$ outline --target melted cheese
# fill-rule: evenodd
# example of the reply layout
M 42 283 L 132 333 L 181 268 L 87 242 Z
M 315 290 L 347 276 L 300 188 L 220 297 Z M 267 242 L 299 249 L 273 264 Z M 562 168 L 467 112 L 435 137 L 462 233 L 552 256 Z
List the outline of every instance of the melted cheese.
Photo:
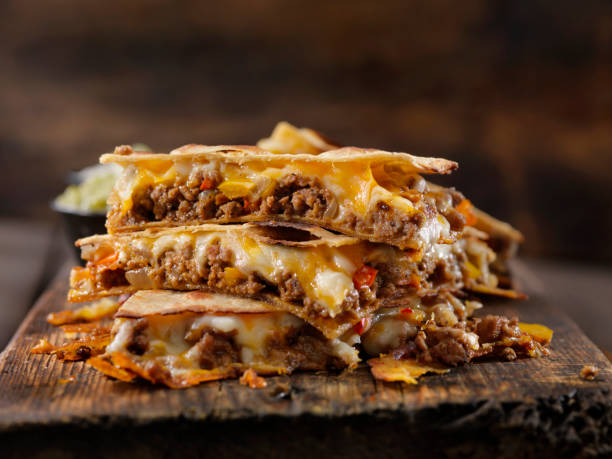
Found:
M 415 336 L 417 332 L 417 328 L 405 320 L 398 316 L 386 316 L 377 321 L 361 338 L 363 349 L 370 355 L 376 356 L 394 349 L 401 345 L 408 338 Z
M 203 328 L 212 328 L 227 333 L 236 332 L 234 339 L 235 343 L 241 346 L 241 358 L 243 363 L 247 364 L 251 364 L 263 357 L 261 353 L 266 341 L 274 332 L 286 333 L 290 327 L 299 328 L 304 324 L 300 319 L 292 315 L 285 313 L 273 313 L 271 314 L 255 314 L 251 316 L 245 315 L 231 315 L 217 316 L 209 314 L 200 317 L 195 320 L 191 326 L 190 331 L 200 330 Z
M 158 259 L 165 252 L 169 250 L 175 250 L 179 251 L 184 248 L 191 246 L 193 240 L 193 236 L 187 233 L 183 233 L 177 236 L 170 234 L 161 236 L 152 243 L 152 252 L 154 259 Z
M 437 215 L 437 218 L 427 219 L 424 224 L 419 230 L 416 239 L 421 241 L 422 246 L 429 247 L 441 241 L 447 241 L 451 240 L 450 225 L 446 219 L 440 215 Z
M 349 292 L 355 290 L 351 277 L 341 272 L 323 271 L 319 271 L 315 276 L 312 283 L 312 288 L 320 299 L 328 305 L 330 317 L 335 317 L 339 311 L 342 304 Z
M 207 252 L 210 245 L 219 243 L 221 247 L 231 250 L 233 257 L 231 261 L 232 277 L 236 280 L 253 273 L 271 283 L 278 285 L 287 280 L 287 276 L 296 276 L 306 296 L 311 302 L 318 304 L 324 315 L 334 317 L 343 310 L 342 305 L 347 297 L 358 295 L 352 280 L 354 272 L 364 264 L 364 258 L 368 251 L 366 243 L 337 247 L 295 247 L 263 243 L 240 232 L 196 232 L 186 231 L 152 237 L 130 238 L 117 238 L 114 242 L 119 261 L 125 264 L 130 258 L 147 257 L 151 267 L 143 269 L 139 276 L 148 276 L 156 287 L 161 288 L 151 276 L 152 269 L 162 268 L 158 265 L 163 259 L 162 255 L 168 251 L 184 252 L 193 258 L 197 272 L 202 273 L 207 271 L 208 256 Z
M 138 186 L 138 171 L 135 165 L 128 165 L 123 170 L 117 182 L 114 187 L 115 193 L 117 193 L 116 198 L 119 202 L 122 215 L 132 208 L 132 197 L 134 189 Z
M 348 294 L 356 291 L 353 285 L 352 278 L 357 264 L 351 260 L 347 253 L 354 246 L 348 247 L 331 248 L 325 247 L 303 248 L 261 244 L 250 238 L 233 236 L 228 246 L 233 250 L 235 257 L 235 266 L 245 273 L 255 272 L 263 278 L 273 283 L 282 281 L 282 276 L 289 274 L 295 275 L 309 298 L 325 307 L 330 317 L 335 317 L 341 310 L 341 306 Z
M 143 360 L 159 359 L 173 371 L 199 368 L 200 351 L 196 343 L 187 340 L 188 336 L 199 336 L 202 330 L 209 329 L 231 335 L 234 343 L 239 346 L 241 363 L 246 365 L 266 364 L 266 341 L 274 335 L 285 335 L 294 329 L 298 329 L 306 325 L 302 320 L 288 313 L 273 313 L 249 314 L 200 314 L 188 313 L 165 316 L 147 316 L 147 326 L 143 332 L 148 344 L 146 352 L 142 356 Z M 117 352 L 130 353 L 128 348 L 134 332 L 135 319 L 116 319 L 113 329 L 113 339 L 106 352 Z M 352 365 L 359 361 L 356 348 L 338 339 L 329 341 L 329 353 Z

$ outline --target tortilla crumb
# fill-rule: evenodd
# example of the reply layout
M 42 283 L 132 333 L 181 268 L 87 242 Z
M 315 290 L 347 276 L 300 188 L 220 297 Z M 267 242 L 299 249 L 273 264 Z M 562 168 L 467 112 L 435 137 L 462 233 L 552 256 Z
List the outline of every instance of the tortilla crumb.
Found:
M 51 353 L 55 350 L 55 346 L 52 345 L 48 340 L 43 338 L 43 339 L 38 340 L 40 341 L 29 351 L 33 354 L 47 354 Z
M 581 370 L 580 372 L 580 376 L 582 379 L 589 380 L 594 380 L 598 373 L 599 373 L 600 369 L 595 366 L 591 365 L 584 365 Z

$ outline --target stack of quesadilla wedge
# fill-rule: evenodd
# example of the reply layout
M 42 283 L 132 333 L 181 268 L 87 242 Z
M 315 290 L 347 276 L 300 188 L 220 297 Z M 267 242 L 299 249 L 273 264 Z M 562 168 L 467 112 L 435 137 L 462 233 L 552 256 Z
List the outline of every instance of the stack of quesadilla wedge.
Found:
M 87 266 L 72 269 L 70 301 L 88 301 L 107 296 L 131 294 L 116 313 L 106 352 L 90 359 L 91 365 L 114 377 L 129 380 L 136 376 L 172 387 L 185 387 L 209 380 L 241 376 L 250 385 L 262 384 L 255 374 L 278 374 L 295 370 L 353 369 L 363 356 L 380 356 L 370 361 L 375 377 L 412 382 L 417 375 L 494 354 L 507 359 L 545 354 L 550 330 L 496 316 L 471 317 L 483 305 L 475 293 L 521 298 L 511 287 L 504 265 L 522 239 L 518 231 L 478 210 L 458 191 L 431 184 L 422 175 L 449 174 L 458 164 L 448 160 L 351 147 L 340 148 L 313 131 L 279 123 L 270 138 L 259 141 L 259 147 L 186 145 L 168 154 L 137 153 L 125 146 L 101 157 L 101 163 L 118 163 L 124 170 L 109 199 L 106 233 L 77 241 Z

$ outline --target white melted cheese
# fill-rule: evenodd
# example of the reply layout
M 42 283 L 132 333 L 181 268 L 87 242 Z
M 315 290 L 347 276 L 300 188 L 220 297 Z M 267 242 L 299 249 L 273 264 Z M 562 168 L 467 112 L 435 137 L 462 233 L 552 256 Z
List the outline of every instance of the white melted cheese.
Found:
M 427 219 L 422 227 L 418 231 L 415 238 L 420 243 L 420 247 L 428 247 L 441 241 L 446 240 L 450 240 L 450 225 L 446 219 L 440 215 L 435 218 Z
M 149 346 L 142 359 L 155 359 L 162 363 L 173 371 L 182 371 L 189 368 L 199 368 L 200 351 L 197 344 L 191 345 L 185 338 L 191 334 L 196 336 L 199 331 L 205 328 L 225 333 L 232 334 L 234 342 L 241 347 L 240 360 L 244 365 L 266 364 L 265 348 L 267 339 L 274 334 L 287 334 L 289 330 L 301 328 L 305 324 L 302 320 L 288 313 L 271 313 L 267 314 L 227 314 L 223 315 L 203 314 L 198 316 L 180 314 L 160 317 L 153 315 L 144 331 Z M 136 320 L 120 318 L 115 321 L 113 339 L 107 348 L 107 353 L 118 352 L 129 353 L 128 346 L 132 337 Z M 357 364 L 359 360 L 357 350 L 351 345 L 339 339 L 329 340 L 329 352 L 351 366 Z
M 127 343 L 131 336 L 133 328 L 133 321 L 128 320 L 119 318 L 121 319 L 116 319 L 115 323 L 113 327 L 114 337 L 110 344 L 106 348 L 106 353 L 119 352 L 125 350 Z
M 370 355 L 376 356 L 389 351 L 397 347 L 408 338 L 415 336 L 417 332 L 417 328 L 401 318 L 396 316 L 385 316 L 373 324 L 370 329 L 361 336 L 362 348 Z
M 340 307 L 349 292 L 355 289 L 352 280 L 346 275 L 340 272 L 322 271 L 316 274 L 313 283 L 314 288 L 320 301 L 327 303 L 330 317 L 335 317 L 340 311 Z
M 327 248 L 300 248 L 260 244 L 248 238 L 240 239 L 234 237 L 230 246 L 234 252 L 236 267 L 246 273 L 254 272 L 270 282 L 278 282 L 282 275 L 294 272 L 308 297 L 326 307 L 331 318 L 340 312 L 340 307 L 349 293 L 355 290 L 352 281 L 352 276 L 356 268 L 354 264 L 343 254 L 341 249 Z
M 242 316 L 236 315 L 225 315 L 221 316 L 211 315 L 204 315 L 194 320 L 191 326 L 191 331 L 195 331 L 208 327 L 226 333 L 236 332 L 234 339 L 235 343 L 241 346 L 241 358 L 243 363 L 248 364 L 254 363 L 255 360 L 262 358 L 261 350 L 263 349 L 266 340 L 270 335 L 276 331 L 282 332 L 291 327 L 300 328 L 303 324 L 303 320 L 289 314 L 259 314 L 255 317 Z
M 437 263 L 439 261 L 444 260 L 448 260 L 455 256 L 455 252 L 462 251 L 458 246 L 458 243 L 448 244 L 443 244 L 433 243 L 428 249 L 425 253 L 423 257 L 424 259 L 431 260 Z
M 205 234 L 197 235 L 195 239 L 195 247 L 193 255 L 197 266 L 201 269 L 206 264 L 207 258 L 206 251 L 207 247 L 216 241 L 219 236 L 214 233 L 207 233 Z
M 334 265 L 340 270 L 345 273 L 350 273 L 351 275 L 355 272 L 357 268 L 353 262 L 347 257 L 340 253 L 333 254 L 332 260 Z
M 332 347 L 332 351 L 334 355 L 342 360 L 347 363 L 351 366 L 356 365 L 359 361 L 358 353 L 357 349 L 350 344 L 343 341 L 339 339 L 335 339 L 330 342 Z
M 152 250 L 154 258 L 157 259 L 165 252 L 169 250 L 180 250 L 183 248 L 191 246 L 194 237 L 189 234 L 183 233 L 179 235 L 170 234 L 164 235 L 154 240 Z
M 121 205 L 122 212 L 124 212 L 131 208 L 133 191 L 138 183 L 137 178 L 138 177 L 137 168 L 135 165 L 129 165 L 124 167 L 114 187 L 114 192 L 118 201 Z

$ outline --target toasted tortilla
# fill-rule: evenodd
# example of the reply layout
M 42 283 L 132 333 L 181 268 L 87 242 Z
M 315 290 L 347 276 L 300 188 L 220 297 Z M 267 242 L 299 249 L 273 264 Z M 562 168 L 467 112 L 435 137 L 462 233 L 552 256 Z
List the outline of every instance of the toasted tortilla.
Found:
M 263 243 L 267 244 L 297 247 L 316 247 L 320 246 L 337 247 L 359 243 L 359 238 L 336 234 L 314 225 L 288 222 L 267 221 L 269 222 L 262 222 L 225 225 L 215 224 L 208 224 L 193 226 L 185 226 L 157 229 L 151 228 L 135 233 L 120 233 L 116 237 L 132 239 L 151 237 L 173 236 L 185 232 L 193 233 L 224 232 L 242 233 Z M 93 235 L 78 240 L 74 243 L 78 247 L 94 244 L 108 239 L 108 235 Z
M 133 294 L 118 310 L 114 317 L 133 318 L 138 318 L 150 315 L 166 315 L 186 312 L 201 313 L 231 313 L 238 314 L 267 313 L 276 311 L 269 305 L 261 301 L 223 294 L 200 291 L 181 292 L 168 290 L 142 290 Z
M 318 155 L 308 154 L 276 154 L 254 146 L 234 145 L 226 145 L 212 146 L 189 144 L 174 150 L 168 154 L 157 153 L 105 154 L 100 157 L 100 163 L 134 164 L 141 162 L 176 162 L 186 160 L 220 160 L 242 164 L 252 161 L 260 162 L 264 161 L 294 163 L 304 162 L 319 163 L 351 162 L 368 163 L 375 165 L 393 165 L 408 173 L 435 174 L 449 174 L 459 166 L 456 162 L 440 158 L 422 157 L 400 152 L 390 152 L 374 149 L 351 147 L 345 147 L 334 150 L 327 151 Z
M 319 154 L 325 151 L 333 150 L 339 148 L 339 144 L 326 138 L 320 133 L 314 130 L 307 128 L 298 128 L 284 121 L 280 121 L 275 127 L 270 137 L 262 139 L 257 142 L 258 147 L 274 153 L 283 153 L 287 152 L 294 153 Z

